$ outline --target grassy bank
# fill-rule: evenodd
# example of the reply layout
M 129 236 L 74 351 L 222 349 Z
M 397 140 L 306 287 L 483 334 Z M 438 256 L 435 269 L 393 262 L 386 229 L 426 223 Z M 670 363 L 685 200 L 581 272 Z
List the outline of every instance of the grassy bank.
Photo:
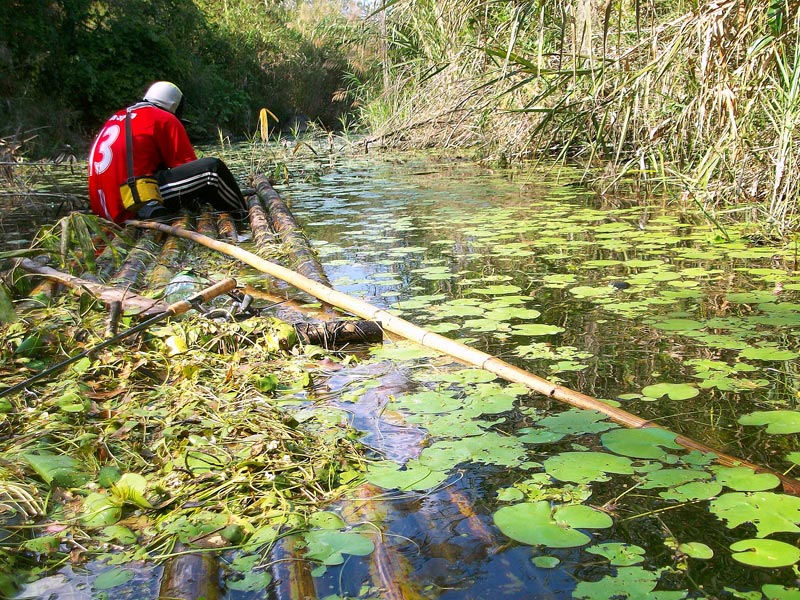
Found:
M 500 164 L 543 156 L 578 163 L 585 168 L 586 180 L 605 193 L 622 183 L 638 185 L 646 193 L 663 186 L 677 192 L 689 208 L 702 209 L 712 219 L 749 219 L 773 234 L 783 235 L 797 228 L 796 191 L 799 175 L 794 139 L 800 107 L 798 12 L 787 2 L 614 2 L 597 3 L 582 13 L 580 2 L 489 3 L 463 0 L 451 2 L 394 2 L 382 13 L 387 23 L 386 88 L 356 84 L 349 89 L 363 101 L 362 115 L 379 141 L 394 145 L 469 147 L 489 161 Z

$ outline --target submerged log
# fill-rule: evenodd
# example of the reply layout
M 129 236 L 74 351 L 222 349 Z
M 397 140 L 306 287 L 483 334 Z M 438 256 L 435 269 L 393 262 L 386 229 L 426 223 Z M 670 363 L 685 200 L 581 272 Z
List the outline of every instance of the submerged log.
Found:
M 166 600 L 218 600 L 221 596 L 219 584 L 218 563 L 215 557 L 207 552 L 191 552 L 173 557 L 166 564 L 160 583 L 159 598 Z
M 293 535 L 279 540 L 272 549 L 270 553 L 270 560 L 272 564 L 272 575 L 274 583 L 274 595 L 277 600 L 317 600 L 318 596 L 314 582 L 311 566 L 307 560 L 298 557 L 299 551 L 298 547 L 299 543 L 298 537 Z
M 29 272 L 37 274 L 76 290 L 87 293 L 106 303 L 120 302 L 125 311 L 134 311 L 141 316 L 154 315 L 165 311 L 167 306 L 162 302 L 153 299 L 140 296 L 126 289 L 108 286 L 76 277 L 39 264 L 30 259 L 21 259 L 18 263 L 20 267 Z
M 341 349 L 345 346 L 352 344 L 360 344 L 383 343 L 383 331 L 380 322 L 359 320 L 357 321 L 327 321 L 295 323 L 294 327 L 299 340 L 304 343 L 316 345 L 328 349 Z
M 387 537 L 380 532 L 373 538 L 374 550 L 370 556 L 370 572 L 374 584 L 381 588 L 381 599 L 386 600 L 420 600 L 425 597 L 420 587 L 414 580 L 412 566 L 402 553 L 398 552 L 395 547 L 386 543 Z M 382 498 L 385 494 L 384 490 L 371 484 L 363 484 L 356 492 L 356 496 L 349 505 L 343 509 L 343 516 L 351 526 L 360 522 L 369 522 L 377 527 L 386 518 L 386 504 Z

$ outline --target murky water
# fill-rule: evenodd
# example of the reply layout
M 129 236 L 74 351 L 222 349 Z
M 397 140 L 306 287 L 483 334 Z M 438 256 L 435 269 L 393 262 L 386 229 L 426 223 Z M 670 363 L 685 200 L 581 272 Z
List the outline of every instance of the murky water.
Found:
M 314 243 L 334 288 L 401 314 L 410 321 L 500 357 L 517 366 L 591 396 L 620 404 L 624 409 L 726 453 L 787 473 L 798 460 L 796 433 L 768 434 L 769 418 L 738 422 L 744 415 L 796 409 L 800 314 L 795 248 L 761 246 L 703 223 L 693 225 L 657 200 L 642 208 L 623 198 L 601 199 L 580 190 L 577 174 L 491 172 L 471 164 L 425 158 L 364 157 L 355 161 L 289 164 L 294 176 L 289 186 L 277 187 Z M 332 374 L 315 406 L 342 411 L 374 451 L 375 471 L 390 475 L 373 477 L 365 498 L 335 507 L 352 531 L 371 536 L 377 547 L 365 557 L 343 550 L 343 562 L 314 570 L 318 597 L 477 599 L 498 598 L 738 597 L 734 589 L 754 597 L 796 597 L 796 574 L 788 558 L 782 566 L 748 567 L 730 546 L 742 540 L 770 540 L 797 546 L 797 506 L 786 507 L 774 485 L 736 484 L 702 459 L 649 439 L 653 454 L 613 444 L 613 423 L 565 422 L 573 414 L 561 403 L 462 372 L 450 359 L 416 354 L 401 342 L 390 342 L 372 359 Z M 587 541 L 569 546 L 559 542 L 523 543 L 528 531 L 515 533 L 499 525 L 502 507 L 549 502 L 554 516 L 562 506 L 578 503 L 611 515 L 611 525 L 574 525 L 565 517 L 541 525 L 584 531 Z M 719 497 L 743 494 L 735 510 L 772 513 L 780 523 L 772 528 L 737 522 L 724 508 L 708 509 Z M 628 462 L 588 468 L 601 454 Z M 263 593 L 227 592 L 229 598 L 263 597 Z M 693 551 L 695 542 L 713 551 L 713 559 Z M 678 471 L 680 476 L 659 481 L 652 473 Z M 757 493 L 775 495 L 760 503 L 749 500 Z M 546 419 L 566 414 L 560 423 Z

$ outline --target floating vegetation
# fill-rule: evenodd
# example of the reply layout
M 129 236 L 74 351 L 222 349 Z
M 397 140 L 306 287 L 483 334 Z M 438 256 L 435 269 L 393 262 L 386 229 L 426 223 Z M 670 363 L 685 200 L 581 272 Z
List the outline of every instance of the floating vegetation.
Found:
M 15 583 L 12 573 L 43 572 L 66 560 L 76 565 L 91 561 L 109 565 L 168 558 L 180 544 L 190 548 L 236 549 L 262 557 L 278 538 L 305 525 L 307 518 L 338 497 L 364 474 L 364 452 L 357 431 L 323 413 L 293 416 L 307 402 L 314 374 L 325 355 L 318 348 L 297 346 L 293 327 L 271 316 L 257 316 L 235 321 L 186 316 L 152 327 L 136 339 L 120 342 L 75 362 L 58 376 L 3 398 L 0 407 L 0 583 L 0 593 L 10 595 Z M 17 321 L 3 323 L 0 371 L 5 384 L 15 383 L 61 359 L 96 345 L 104 336 L 106 314 L 103 306 L 85 296 L 60 295 L 49 305 L 36 304 L 17 312 Z M 94 578 L 92 588 L 98 592 L 128 583 L 132 571 L 121 566 Z

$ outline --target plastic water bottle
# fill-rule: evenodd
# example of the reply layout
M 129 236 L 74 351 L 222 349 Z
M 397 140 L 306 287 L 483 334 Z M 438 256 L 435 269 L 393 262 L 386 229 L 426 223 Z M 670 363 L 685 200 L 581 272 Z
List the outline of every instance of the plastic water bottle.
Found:
M 179 273 L 171 279 L 165 289 L 164 298 L 167 303 L 171 304 L 189 298 L 199 289 L 197 280 L 187 273 Z

